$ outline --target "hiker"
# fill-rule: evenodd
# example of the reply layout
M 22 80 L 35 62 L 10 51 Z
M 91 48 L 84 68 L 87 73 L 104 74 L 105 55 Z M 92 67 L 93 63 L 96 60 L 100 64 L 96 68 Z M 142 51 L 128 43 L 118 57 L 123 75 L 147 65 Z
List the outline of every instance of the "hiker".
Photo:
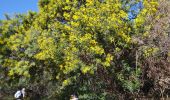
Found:
M 77 96 L 73 94 L 73 96 L 72 94 L 70 100 L 78 100 Z
M 21 89 L 23 90 L 18 90 L 15 94 L 14 96 L 16 100 L 23 100 L 23 99 L 25 96 L 25 88 Z

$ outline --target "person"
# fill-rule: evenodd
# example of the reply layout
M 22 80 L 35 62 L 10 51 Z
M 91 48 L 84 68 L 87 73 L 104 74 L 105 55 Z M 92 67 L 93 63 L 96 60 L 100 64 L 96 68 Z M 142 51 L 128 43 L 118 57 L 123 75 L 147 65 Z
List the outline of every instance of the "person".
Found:
M 22 90 L 18 90 L 15 94 L 14 96 L 16 100 L 22 100 L 25 96 L 25 92 L 26 94 L 25 89 L 24 87 Z
M 73 94 L 73 96 L 72 94 L 70 100 L 78 100 L 77 96 Z

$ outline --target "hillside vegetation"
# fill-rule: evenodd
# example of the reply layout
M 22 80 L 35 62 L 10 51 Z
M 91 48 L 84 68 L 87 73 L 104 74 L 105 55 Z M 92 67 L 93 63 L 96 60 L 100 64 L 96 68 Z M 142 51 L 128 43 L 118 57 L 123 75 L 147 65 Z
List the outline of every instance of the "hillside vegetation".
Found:
M 170 95 L 170 0 L 131 0 L 131 2 L 128 0 L 39 0 L 39 12 L 33 12 L 31 11 L 26 14 L 18 14 L 11 17 L 6 15 L 6 20 L 0 20 L 0 91 L 1 91 L 7 94 L 12 94 L 16 91 L 18 87 L 24 87 L 41 96 L 41 98 L 45 98 L 51 100 L 68 100 L 71 94 L 76 94 L 80 100 L 127 100 L 145 96 L 148 97 L 165 97 L 166 95 Z M 132 19 L 129 18 L 130 8 L 140 2 L 142 3 L 142 9 L 136 9 L 140 12 Z

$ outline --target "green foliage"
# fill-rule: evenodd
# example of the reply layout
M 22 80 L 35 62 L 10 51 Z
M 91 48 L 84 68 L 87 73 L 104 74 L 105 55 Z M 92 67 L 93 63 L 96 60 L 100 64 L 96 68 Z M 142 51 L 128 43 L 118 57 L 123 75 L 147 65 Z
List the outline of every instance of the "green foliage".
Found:
M 133 92 L 139 89 L 140 87 L 140 82 L 139 77 L 141 73 L 141 71 L 139 67 L 135 69 L 134 70 L 132 66 L 128 66 L 130 65 L 124 61 L 122 61 L 123 70 L 120 70 L 122 71 L 118 73 L 117 76 L 118 80 L 124 89 L 129 91 L 132 92 Z

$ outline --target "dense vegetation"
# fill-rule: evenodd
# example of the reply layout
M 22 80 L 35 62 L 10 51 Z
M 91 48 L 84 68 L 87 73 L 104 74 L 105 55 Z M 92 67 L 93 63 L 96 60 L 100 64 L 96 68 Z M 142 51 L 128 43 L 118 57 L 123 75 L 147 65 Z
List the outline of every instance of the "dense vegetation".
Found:
M 161 97 L 170 94 L 170 38 L 169 40 L 170 32 L 170 1 L 166 0 L 131 0 L 133 1 L 125 0 L 39 0 L 39 12 L 29 12 L 24 15 L 19 14 L 12 17 L 6 16 L 6 20 L 0 20 L 0 90 L 6 93 L 12 94 L 19 87 L 25 87 L 33 92 L 38 94 L 43 98 L 60 100 L 69 99 L 70 95 L 74 93 L 77 94 L 80 100 L 100 100 L 125 99 L 130 99 L 143 96 Z M 139 2 L 142 3 L 142 8 L 133 10 L 130 8 Z M 129 13 L 131 13 L 134 12 L 134 18 L 129 18 Z M 138 9 L 138 13 L 135 13 Z

